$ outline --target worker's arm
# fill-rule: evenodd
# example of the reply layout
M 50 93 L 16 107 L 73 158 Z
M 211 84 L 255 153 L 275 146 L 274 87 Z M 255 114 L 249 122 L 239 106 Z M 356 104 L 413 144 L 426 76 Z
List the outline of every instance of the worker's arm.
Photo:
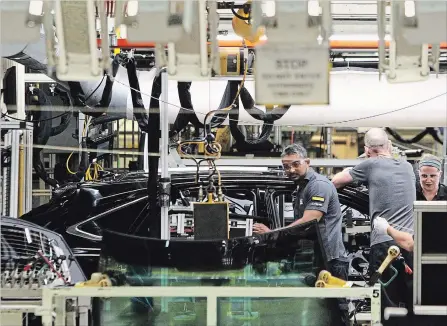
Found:
M 319 221 L 323 215 L 323 212 L 322 212 L 318 210 L 305 210 L 303 217 L 295 221 L 287 226 L 287 227 L 291 227 L 311 221 L 315 219 Z M 253 232 L 259 234 L 265 233 L 271 231 L 268 227 L 263 224 L 259 223 L 255 223 L 253 226 Z
M 346 169 L 341 172 L 337 173 L 332 179 L 333 184 L 336 188 L 340 188 L 345 186 L 355 181 L 359 182 L 363 184 L 367 184 L 368 182 L 372 160 L 366 160 L 351 169 Z
M 393 238 L 398 245 L 400 247 L 410 252 L 413 252 L 414 248 L 414 240 L 412 235 L 406 232 L 400 231 L 395 229 L 391 226 L 390 225 L 387 229 L 387 233 Z
M 337 173 L 332 179 L 332 181 L 334 185 L 336 188 L 340 188 L 345 186 L 353 182 L 353 179 L 349 171 L 345 170 L 344 171 Z
M 305 223 L 310 221 L 315 220 L 319 221 L 328 210 L 329 201 L 333 192 L 333 188 L 328 182 L 324 181 L 317 181 L 308 184 L 305 189 L 304 200 L 307 204 L 304 210 L 303 216 L 299 219 L 295 221 L 288 226 L 293 226 Z
M 389 224 L 384 218 L 380 217 L 376 217 L 374 220 L 374 228 L 378 234 L 387 234 L 391 236 L 398 246 L 410 252 L 412 252 L 414 248 L 414 241 L 413 236 L 409 233 L 397 230 L 391 226 Z
M 305 211 L 302 218 L 299 219 L 290 224 L 289 227 L 295 226 L 301 224 L 314 220 L 315 220 L 319 221 L 323 215 L 323 213 L 322 211 L 314 210 L 305 210 Z

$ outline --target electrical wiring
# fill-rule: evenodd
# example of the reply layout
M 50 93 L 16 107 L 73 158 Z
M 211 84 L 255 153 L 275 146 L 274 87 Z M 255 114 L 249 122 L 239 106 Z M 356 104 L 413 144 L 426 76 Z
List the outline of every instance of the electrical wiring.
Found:
M 100 164 L 95 160 L 89 165 L 89 166 L 86 171 L 85 176 L 85 181 L 98 181 L 100 176 L 99 173 L 100 171 L 104 171 L 104 170 Z M 93 168 L 93 176 L 91 171 Z
M 84 121 L 84 125 L 82 133 L 82 138 L 84 138 L 86 136 L 92 117 L 88 116 Z M 70 170 L 69 166 L 69 162 L 71 158 L 75 151 L 72 151 L 69 155 L 66 161 L 66 169 L 68 173 L 72 175 L 76 175 L 77 173 Z
M 209 125 L 208 126 L 207 122 L 210 116 L 215 114 L 217 113 L 221 113 L 226 111 L 230 111 L 234 106 L 239 97 L 240 93 L 244 86 L 246 80 L 248 69 L 248 62 L 247 58 L 244 58 L 244 72 L 242 80 L 240 84 L 237 92 L 230 105 L 222 109 L 218 110 L 214 110 L 207 112 L 204 119 L 204 123 L 205 129 L 204 127 L 205 138 L 211 131 L 211 120 Z

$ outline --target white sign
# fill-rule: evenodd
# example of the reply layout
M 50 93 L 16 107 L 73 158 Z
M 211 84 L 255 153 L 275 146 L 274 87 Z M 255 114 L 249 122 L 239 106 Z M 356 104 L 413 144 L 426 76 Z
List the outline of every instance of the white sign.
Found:
M 256 103 L 261 104 L 291 105 L 310 104 L 329 104 L 329 47 L 321 46 L 310 47 L 301 45 L 286 44 L 270 42 L 256 48 L 255 77 L 255 87 Z

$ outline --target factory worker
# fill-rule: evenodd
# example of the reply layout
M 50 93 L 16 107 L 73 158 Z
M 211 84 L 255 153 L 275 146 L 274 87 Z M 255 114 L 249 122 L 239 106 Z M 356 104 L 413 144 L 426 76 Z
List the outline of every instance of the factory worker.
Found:
M 294 226 L 314 220 L 317 220 L 324 248 L 328 262 L 329 270 L 333 276 L 347 280 L 349 265 L 346 252 L 342 238 L 342 215 L 337 191 L 329 179 L 315 172 L 310 166 L 310 161 L 307 155 L 307 150 L 298 144 L 293 144 L 285 148 L 281 156 L 283 167 L 287 176 L 295 182 L 297 187 L 296 199 L 294 203 L 294 211 L 295 221 L 288 226 Z M 271 230 L 263 224 L 256 223 L 253 228 L 254 233 L 265 233 Z
M 416 179 L 412 165 L 402 158 L 393 157 L 391 150 L 391 145 L 385 130 L 378 128 L 372 128 L 365 134 L 365 153 L 368 158 L 353 168 L 339 173 L 333 177 L 332 181 L 337 188 L 356 182 L 366 185 L 369 191 L 369 207 L 371 220 L 374 225 L 374 219 L 380 216 L 385 219 L 397 230 L 413 234 L 413 204 L 416 199 Z M 378 269 L 387 255 L 388 248 L 393 245 L 397 245 L 393 238 L 387 234 L 379 234 L 373 227 L 371 232 L 370 247 L 369 271 L 371 275 Z M 403 277 L 398 277 L 387 289 L 388 294 L 393 302 L 397 304 L 401 302 L 407 306 L 413 303 L 409 301 L 410 295 L 407 280 Z M 402 254 L 411 269 L 413 261 L 412 253 L 402 248 Z M 390 277 L 391 270 L 386 270 L 382 278 L 387 281 Z
M 419 163 L 418 173 L 419 175 L 419 183 L 417 186 L 417 192 L 416 197 L 418 201 L 447 201 L 447 187 L 440 183 L 442 172 L 442 164 L 441 160 L 437 157 L 433 155 L 424 155 Z

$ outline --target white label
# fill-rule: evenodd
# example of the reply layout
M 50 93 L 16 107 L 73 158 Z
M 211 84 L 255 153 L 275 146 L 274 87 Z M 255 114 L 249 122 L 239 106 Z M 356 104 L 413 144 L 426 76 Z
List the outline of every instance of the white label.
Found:
M 294 216 L 294 214 L 293 203 L 285 202 L 284 205 L 284 217 L 287 218 L 293 218 Z
M 255 77 L 256 103 L 261 104 L 291 105 L 310 104 L 329 104 L 329 49 L 326 47 L 310 47 L 287 44 L 268 43 L 257 48 L 256 57 Z
M 25 230 L 25 234 L 28 244 L 31 244 L 32 242 L 32 238 L 30 232 L 28 228 L 23 229 Z

